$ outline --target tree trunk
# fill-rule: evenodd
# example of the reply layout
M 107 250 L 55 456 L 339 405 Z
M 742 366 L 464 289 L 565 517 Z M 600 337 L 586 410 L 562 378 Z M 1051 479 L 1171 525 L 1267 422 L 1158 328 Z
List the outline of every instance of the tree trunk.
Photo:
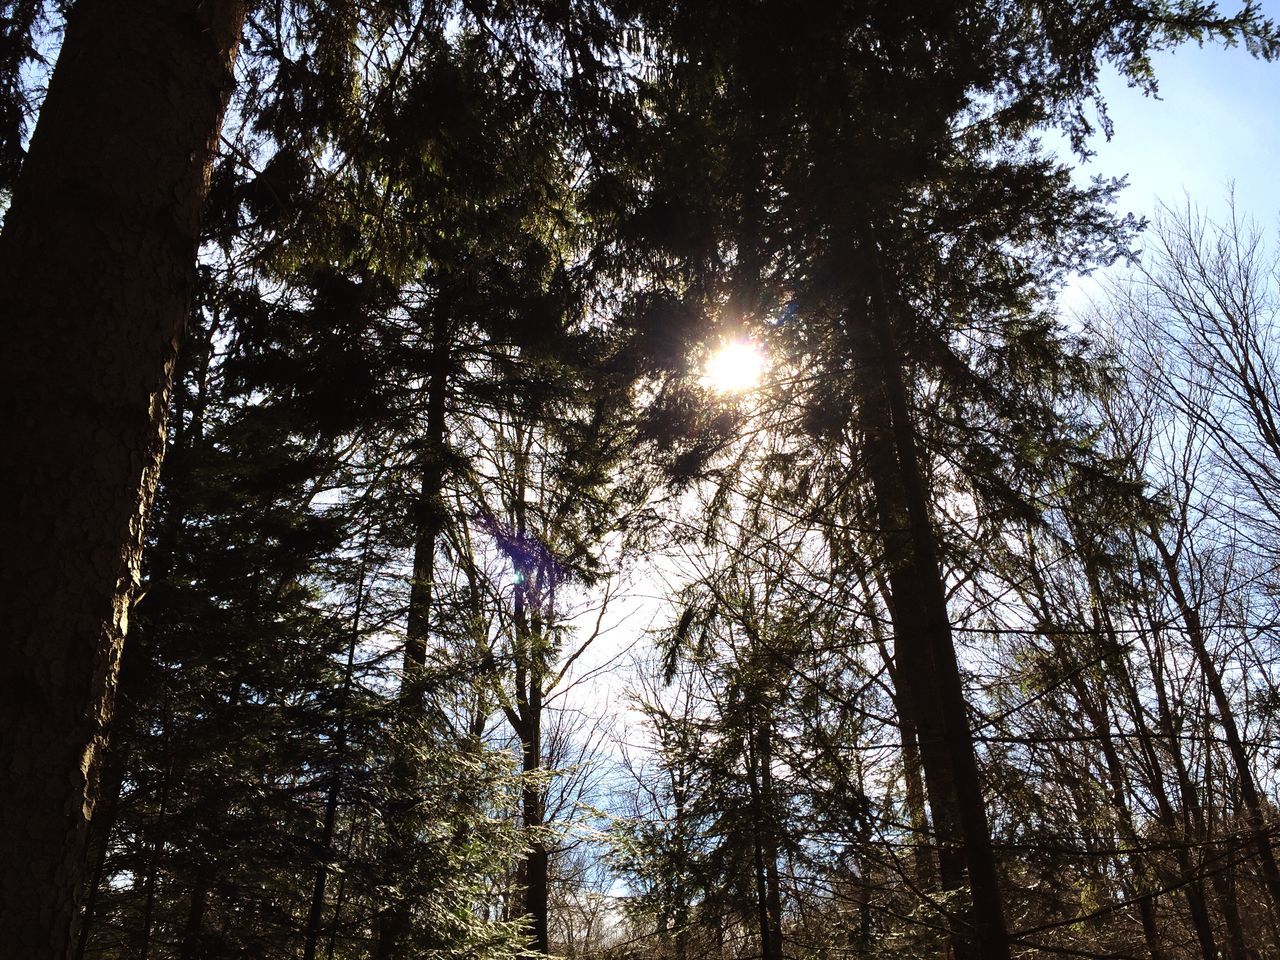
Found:
M 1156 532 L 1152 530 L 1151 537 L 1161 558 L 1167 577 L 1167 583 L 1186 626 L 1188 637 L 1211 694 L 1238 779 L 1241 795 L 1248 817 L 1258 858 L 1274 916 L 1280 918 L 1280 869 L 1277 865 L 1269 834 L 1269 827 L 1260 796 L 1235 718 L 1235 714 L 1222 682 L 1221 674 L 1209 653 L 1199 610 L 1191 603 L 1184 590 L 1176 559 Z
M 875 240 L 867 228 L 862 249 L 869 285 L 869 311 L 851 311 L 845 322 L 866 376 L 862 407 L 867 463 L 877 504 L 891 596 L 890 614 L 894 625 L 896 666 L 917 732 L 935 830 L 938 835 L 943 886 L 955 890 L 959 872 L 971 901 L 952 925 L 951 936 L 958 959 L 1008 960 L 1010 954 L 1001 893 L 949 617 L 937 540 L 932 521 L 923 467 L 920 461 Z
M 358 570 L 358 583 L 343 679 L 343 685 L 340 692 L 334 750 L 334 766 L 327 791 L 320 848 L 322 859 L 317 868 L 304 938 L 303 960 L 315 960 L 322 928 L 322 922 L 329 868 L 334 856 L 334 841 L 347 747 L 347 710 L 354 673 L 355 655 L 360 636 L 365 596 L 365 587 L 368 544 L 366 538 L 366 546 Z
M 1206 960 L 1216 960 L 1218 950 L 1201 871 L 1192 860 L 1188 838 L 1192 832 L 1188 818 L 1195 800 L 1181 755 L 1179 741 L 1166 700 L 1158 662 L 1154 663 L 1158 716 L 1161 732 L 1167 742 L 1186 816 L 1181 826 L 1165 785 L 1165 774 L 1146 717 L 1146 710 L 1105 600 L 1107 596 L 1095 556 L 1087 550 L 1082 556 L 1083 569 L 1093 602 L 1092 630 L 1103 648 L 1104 662 L 1110 676 L 1119 687 L 1133 724 L 1133 733 L 1149 772 L 1147 788 L 1156 806 L 1157 820 L 1175 846 L 1171 852 L 1178 869 L 1180 882 L 1201 955 Z M 1079 545 L 1088 544 L 1090 537 L 1076 524 L 1072 534 Z
M 80 918 L 76 949 L 74 954 L 75 960 L 83 960 L 93 928 L 93 921 L 98 897 L 104 877 L 111 836 L 119 806 L 128 758 L 114 750 L 109 754 L 104 775 L 105 790 L 95 810 L 90 829 L 89 852 L 89 861 L 92 865 L 83 910 Z
M 753 733 L 754 743 L 748 743 L 748 759 L 753 810 L 753 835 L 759 922 L 762 960 L 782 960 L 783 950 L 781 923 L 781 903 L 776 832 L 773 816 L 772 763 L 771 726 L 767 719 L 755 721 Z
M 1108 800 L 1116 816 L 1121 839 L 1136 851 L 1142 846 L 1129 802 L 1131 783 L 1116 745 L 1108 702 L 1105 679 L 1096 693 L 1086 681 L 1085 665 L 1072 645 L 1055 644 L 1055 651 L 1080 707 L 1090 724 L 1102 754 L 1107 774 Z M 1144 938 L 1151 960 L 1165 960 L 1157 923 L 1155 894 L 1142 889 L 1149 864 L 1137 851 L 1125 856 L 1128 874 L 1122 881 L 1126 896 L 1136 899 Z M 1104 631 L 1104 622 L 1097 613 L 1102 601 L 1089 556 L 1085 556 L 1086 576 L 1092 590 L 1090 609 L 1095 611 L 1090 627 L 1110 657 L 1116 645 L 1113 633 Z M 1039 614 L 1043 623 L 1053 623 L 1054 617 L 1046 582 L 1039 565 L 1033 539 L 1028 542 L 1032 560 L 1029 572 L 1038 600 Z M 1080 529 L 1073 527 L 1078 544 L 1085 542 Z M 1158 863 L 1151 865 L 1160 874 Z
M 417 503 L 413 571 L 407 615 L 405 645 L 399 694 L 400 738 L 414 737 L 423 719 L 425 678 L 437 541 L 445 519 L 440 495 L 446 468 L 445 452 L 447 399 L 450 364 L 447 323 L 442 307 L 438 307 L 432 321 L 432 368 L 427 400 L 427 435 L 420 463 L 421 479 Z M 389 882 L 401 883 L 413 840 L 411 825 L 418 779 L 413 752 L 408 743 L 392 744 L 391 796 L 392 802 L 385 870 Z M 413 928 L 409 901 L 402 897 L 388 907 L 378 923 L 377 960 L 389 960 L 399 955 Z
M 1128 780 L 1112 735 L 1112 727 L 1104 693 L 1100 703 L 1095 703 L 1084 679 L 1068 658 L 1067 668 L 1072 671 L 1072 684 L 1079 704 L 1090 722 L 1103 756 L 1107 772 L 1108 800 L 1116 816 L 1122 841 L 1135 849 L 1141 846 L 1141 839 L 1136 829 L 1128 801 L 1129 791 Z M 1151 960 L 1164 960 L 1164 952 L 1161 946 L 1155 915 L 1154 894 L 1142 890 L 1142 878 L 1147 871 L 1143 857 L 1137 853 L 1130 853 L 1125 858 L 1127 876 L 1123 878 L 1125 892 L 1136 899 L 1144 937 Z
M 138 579 L 142 536 L 162 457 L 165 413 L 178 343 L 192 288 L 200 213 L 225 104 L 233 84 L 232 65 L 244 14 L 244 0 L 79 0 L 69 14 L 62 50 L 0 240 L 0 313 L 7 327 L 0 363 L 0 431 L 7 467 L 0 475 L 1 526 L 12 545 L 0 569 L 0 602 L 9 639 L 0 672 L 0 944 L 29 960 L 66 957 L 73 951 L 87 835 L 133 585 Z
M 532 834 L 525 860 L 525 913 L 530 919 L 531 936 L 529 944 L 531 950 L 544 954 L 549 953 L 549 853 L 542 831 L 545 826 L 545 787 L 541 782 L 527 782 L 522 790 L 522 809 L 524 825 Z M 540 670 L 531 669 L 527 703 L 522 705 L 524 729 L 521 733 L 523 762 L 522 772 L 536 777 L 542 770 L 542 678 Z
M 1183 827 L 1179 830 L 1177 815 L 1169 798 L 1153 740 L 1144 718 L 1136 687 L 1122 661 L 1113 653 L 1108 661 L 1113 673 L 1122 685 L 1134 720 L 1134 733 L 1151 774 L 1148 788 L 1156 804 L 1157 818 L 1171 841 L 1176 841 L 1181 831 L 1183 841 L 1171 852 L 1184 882 L 1183 891 L 1202 956 L 1207 960 L 1217 957 L 1216 937 L 1212 928 L 1204 885 L 1199 868 L 1192 861 L 1187 840 L 1188 824 L 1194 821 L 1197 804 L 1194 789 L 1181 753 L 1180 736 L 1166 696 L 1162 666 L 1158 657 L 1153 660 L 1153 674 L 1159 729 L 1168 746 L 1173 765 L 1175 778 L 1185 814 Z M 1116 640 L 1113 634 L 1111 640 L 1114 646 Z
M 521 742 L 523 783 L 522 790 L 522 820 L 529 834 L 527 852 L 521 867 L 524 890 L 524 914 L 530 923 L 529 956 L 549 953 L 549 852 L 544 833 L 546 822 L 546 784 L 529 779 L 543 771 L 544 672 L 543 625 L 538 606 L 540 601 L 531 581 L 535 571 L 524 557 L 518 553 L 513 557 L 516 574 L 512 616 L 515 645 L 515 684 L 517 696 L 514 710 L 506 709 L 508 721 Z M 512 511 L 514 541 L 522 550 L 528 536 L 526 464 L 522 456 L 517 463 Z
M 194 888 L 190 896 L 187 916 L 184 926 L 180 955 L 180 960 L 196 960 L 202 953 L 204 919 L 208 904 L 208 896 L 212 882 L 213 865 L 205 861 L 198 869 Z
M 332 917 L 329 926 L 329 935 L 326 950 L 326 960 L 334 960 L 337 942 L 342 923 L 342 914 L 346 901 L 348 872 L 344 871 L 340 876 L 336 893 Z M 357 831 L 357 824 L 354 816 L 348 828 L 347 839 L 344 855 L 344 860 L 350 862 L 355 843 Z M 367 819 L 362 827 L 362 842 L 368 831 L 368 824 Z
M 152 927 L 157 883 L 168 834 L 168 811 L 169 797 L 174 777 L 173 762 L 170 758 L 162 783 L 156 820 L 149 827 L 147 840 L 150 850 L 148 857 L 144 886 L 144 903 L 136 943 L 135 952 L 139 960 L 148 960 L 151 945 Z
M 918 889 L 928 895 L 937 892 L 938 867 L 935 861 L 926 807 L 926 796 L 917 730 L 907 698 L 902 693 L 903 678 L 898 676 L 896 665 L 889 653 L 880 619 L 873 610 L 869 619 L 870 631 L 890 679 L 895 712 L 897 716 L 904 778 L 904 798 L 912 835 L 911 843 L 915 875 L 913 879 Z M 876 588 L 881 597 L 888 598 L 891 592 L 883 576 L 878 573 L 875 578 Z M 859 564 L 858 577 L 866 596 L 873 596 L 865 571 Z

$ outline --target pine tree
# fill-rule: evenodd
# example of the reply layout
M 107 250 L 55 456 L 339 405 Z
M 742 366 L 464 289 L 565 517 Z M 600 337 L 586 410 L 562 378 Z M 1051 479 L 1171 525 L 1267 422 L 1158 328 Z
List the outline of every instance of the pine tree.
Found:
M 4 316 L 10 326 L 3 361 L 5 443 L 18 469 L 5 472 L 6 530 L 26 547 L 7 554 L 2 594 L 14 641 L 0 684 L 4 794 L 0 929 L 6 942 L 32 956 L 65 956 L 71 947 L 86 844 L 129 609 L 138 577 L 144 529 L 160 465 L 173 364 L 193 285 L 198 224 L 244 13 L 242 2 L 155 4 L 79 3 L 69 17 L 59 59 L 0 237 Z

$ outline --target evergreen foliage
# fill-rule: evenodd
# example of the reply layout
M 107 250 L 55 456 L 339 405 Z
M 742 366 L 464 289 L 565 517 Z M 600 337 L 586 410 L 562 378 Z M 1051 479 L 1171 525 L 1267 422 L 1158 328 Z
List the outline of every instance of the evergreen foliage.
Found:
M 1096 956 L 1249 960 L 1280 948 L 1280 876 L 1275 859 L 1277 504 L 1276 274 L 1256 234 L 1168 214 L 1156 255 L 1138 261 L 1139 221 L 1114 212 L 1121 181 L 1082 184 L 1042 139 L 1061 133 L 1080 158 L 1110 125 L 1098 86 L 1104 68 L 1155 94 L 1152 54 L 1183 42 L 1222 42 L 1274 60 L 1280 32 L 1251 2 L 1232 15 L 1199 0 L 882 2 L 573 0 L 261 0 L 248 6 L 232 106 L 209 182 L 196 286 L 174 383 L 164 464 L 89 836 L 77 958 L 472 957 L 755 958 Z M 0 4 L 0 197 L 13 190 L 65 12 L 57 2 Z M 1117 288 L 1099 315 L 1069 323 L 1055 297 L 1069 277 L 1139 262 L 1141 285 Z M 734 393 L 706 374 L 726 343 L 761 352 L 761 382 Z

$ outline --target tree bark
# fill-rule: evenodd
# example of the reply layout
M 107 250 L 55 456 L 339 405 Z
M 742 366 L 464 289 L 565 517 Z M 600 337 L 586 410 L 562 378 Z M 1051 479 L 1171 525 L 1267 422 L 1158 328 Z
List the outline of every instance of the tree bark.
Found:
M 522 790 L 522 811 L 524 824 L 531 834 L 525 861 L 525 913 L 530 919 L 530 949 L 544 955 L 549 953 L 549 853 L 543 831 L 545 827 L 546 805 L 544 784 L 528 780 Z M 531 668 L 527 700 L 522 706 L 524 728 L 521 732 L 522 748 L 522 773 L 535 777 L 543 770 L 542 749 L 542 671 Z
M 755 741 L 748 743 L 747 755 L 753 811 L 752 825 L 759 929 L 762 960 L 783 960 L 783 943 L 781 925 L 781 901 L 776 832 L 774 817 L 772 775 L 772 731 L 767 716 L 763 719 L 757 719 L 748 735 Z
M 897 668 L 917 731 L 934 826 L 937 833 L 943 886 L 955 890 L 959 872 L 971 900 L 952 923 L 951 938 L 958 959 L 1008 960 L 1010 953 L 1001 892 L 949 616 L 936 534 L 933 527 L 923 466 L 920 460 L 875 238 L 868 224 L 860 239 L 867 284 L 866 313 L 852 311 L 844 322 L 867 376 L 861 407 L 868 468 L 878 509 L 890 590 Z
M 1194 790 L 1181 751 L 1180 734 L 1171 711 L 1166 693 L 1162 668 L 1158 658 L 1153 662 L 1158 726 L 1172 761 L 1174 776 L 1184 811 L 1182 828 L 1178 824 L 1178 817 L 1165 786 L 1164 775 L 1136 688 L 1126 664 L 1120 658 L 1114 631 L 1108 633 L 1112 648 L 1108 661 L 1112 674 L 1122 686 L 1133 719 L 1134 733 L 1150 774 L 1147 787 L 1156 805 L 1157 819 L 1171 841 L 1183 840 L 1171 851 L 1183 882 L 1183 892 L 1202 957 L 1211 960 L 1219 955 L 1201 871 L 1192 859 L 1188 840 L 1194 820 L 1197 803 Z M 1090 573 L 1094 589 L 1098 588 Z
M 179 338 L 193 286 L 198 229 L 208 174 L 233 77 L 232 66 L 245 8 L 243 0 L 79 0 L 69 14 L 62 50 L 0 240 L 0 314 L 8 328 L 0 361 L 0 438 L 8 465 L 0 474 L 0 525 L 12 545 L 0 567 L 0 606 L 6 618 L 7 652 L 0 660 L 0 886 L 0 942 L 14 957 L 63 959 L 73 951 L 87 836 L 133 587 L 139 574 L 142 537 L 162 458 L 165 414 Z
M 927 894 L 936 893 L 938 881 L 938 866 L 935 862 L 926 807 L 926 796 L 916 723 L 912 716 L 910 704 L 903 692 L 904 679 L 898 675 L 897 667 L 889 653 L 880 621 L 873 609 L 870 618 L 870 630 L 889 676 L 893 692 L 894 709 L 897 715 L 904 781 L 904 798 L 911 831 L 914 868 L 913 880 L 919 891 Z M 890 590 L 882 575 L 875 576 L 876 588 L 881 597 L 890 598 Z M 859 579 L 865 593 L 871 597 L 872 592 L 864 572 L 859 570 Z

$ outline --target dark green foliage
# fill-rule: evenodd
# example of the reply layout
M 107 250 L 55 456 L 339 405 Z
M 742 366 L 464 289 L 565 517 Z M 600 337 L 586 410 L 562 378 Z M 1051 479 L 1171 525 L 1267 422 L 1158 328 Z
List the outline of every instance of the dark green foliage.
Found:
M 979 956 L 979 946 L 1182 958 L 1214 938 L 1266 943 L 1267 903 L 1232 891 L 1261 889 L 1238 785 L 1208 730 L 1212 712 L 1170 701 L 1170 690 L 1203 697 L 1165 632 L 1181 616 L 1146 538 L 1178 503 L 1149 496 L 1138 452 L 1105 416 L 1126 380 L 1104 343 L 1063 323 L 1054 299 L 1066 278 L 1131 260 L 1141 223 L 1113 212 L 1121 181 L 1081 184 L 1037 138 L 1058 131 L 1084 156 L 1094 127 L 1109 128 L 1097 81 L 1106 67 L 1153 93 L 1152 54 L 1182 41 L 1239 43 L 1271 60 L 1280 35 L 1251 3 L 1232 16 L 1202 2 L 783 2 L 267 0 L 250 5 L 233 110 L 208 200 L 199 284 L 173 400 L 170 441 L 91 854 L 85 957 L 506 957 L 529 954 L 538 887 L 567 918 L 572 864 L 603 845 L 580 835 L 599 735 L 573 724 L 597 706 L 570 696 L 596 635 L 575 603 L 610 593 L 625 559 L 667 546 L 680 570 L 660 602 L 670 626 L 638 706 L 650 742 L 608 804 L 619 815 L 591 934 L 548 941 L 557 954 L 737 958 Z M 0 4 L 0 195 L 13 183 L 60 4 Z M 723 341 L 746 339 L 768 352 L 769 374 L 754 393 L 725 397 L 699 381 L 707 354 Z M 1010 935 L 975 936 L 977 849 L 995 839 L 990 865 Z M 949 822 L 965 770 L 974 775 L 981 831 Z M 948 655 L 959 709 L 929 727 Z M 932 601 L 946 644 L 922 650 L 919 612 Z M 1215 582 L 1180 551 L 1171 565 L 1203 592 Z M 1273 720 L 1274 689 L 1246 688 Z M 668 575 L 664 554 L 638 592 Z

